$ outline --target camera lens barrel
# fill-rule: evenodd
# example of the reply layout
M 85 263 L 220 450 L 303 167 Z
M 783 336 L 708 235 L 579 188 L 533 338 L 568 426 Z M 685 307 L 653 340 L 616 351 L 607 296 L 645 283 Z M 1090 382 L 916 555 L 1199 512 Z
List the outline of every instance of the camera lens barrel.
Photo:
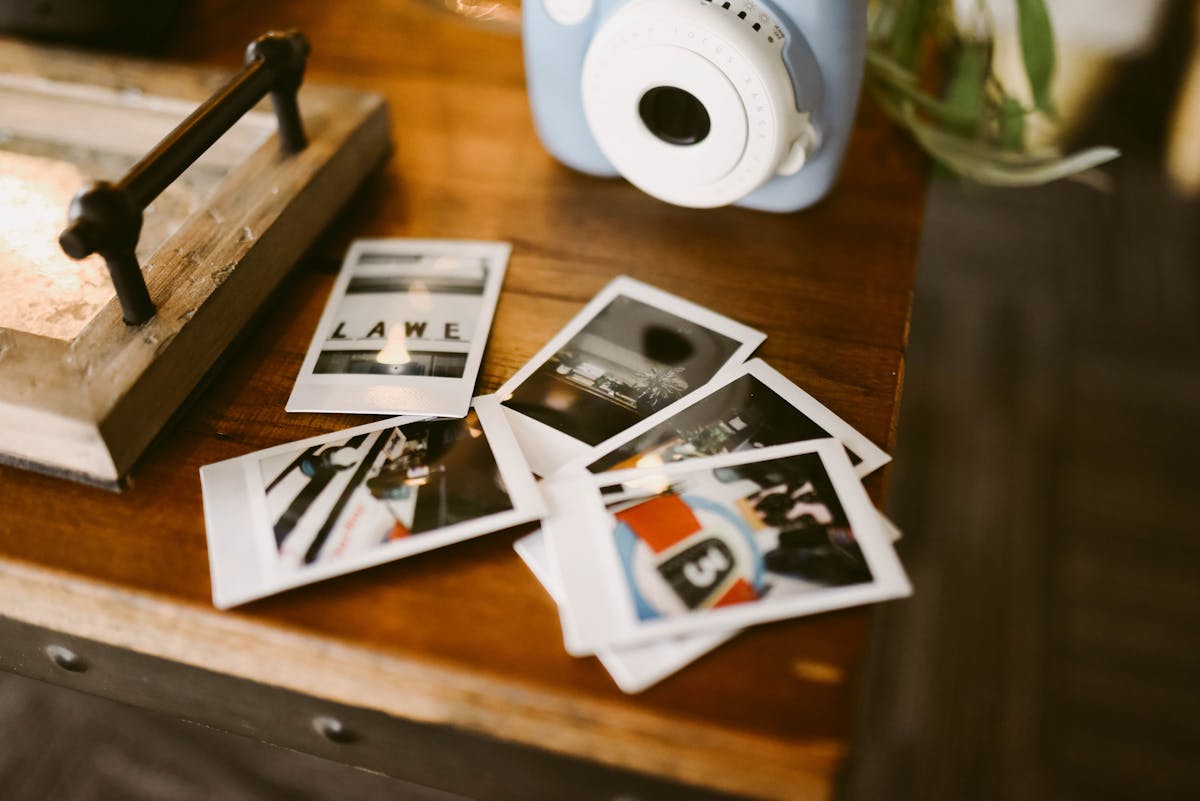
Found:
M 638 104 L 639 115 L 647 129 L 660 139 L 670 144 L 681 145 L 697 144 L 706 138 L 711 129 L 711 119 L 702 102 L 686 90 L 672 86 L 655 86 L 643 94 Z
M 634 0 L 613 13 L 595 35 L 584 61 L 581 82 L 583 105 L 589 127 L 603 153 L 621 174 L 642 190 L 673 204 L 696 207 L 715 207 L 738 201 L 795 161 L 797 144 L 802 148 L 814 143 L 805 111 L 783 59 L 784 38 L 781 27 L 759 8 L 751 14 L 693 0 Z

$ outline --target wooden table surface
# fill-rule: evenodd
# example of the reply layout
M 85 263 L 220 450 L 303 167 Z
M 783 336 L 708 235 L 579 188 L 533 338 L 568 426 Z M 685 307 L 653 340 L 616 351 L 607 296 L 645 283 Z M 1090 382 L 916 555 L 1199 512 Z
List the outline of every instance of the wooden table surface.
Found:
M 283 407 L 343 252 L 353 237 L 462 237 L 511 241 L 514 249 L 478 388 L 489 392 L 514 372 L 613 276 L 627 273 L 767 332 L 760 355 L 886 449 L 893 443 L 923 198 L 922 164 L 913 147 L 867 102 L 861 110 L 840 184 L 822 205 L 796 215 L 778 216 L 731 208 L 700 212 L 670 207 L 623 183 L 581 176 L 553 162 L 535 138 L 524 90 L 519 40 L 406 0 L 335 3 L 196 3 L 166 56 L 235 70 L 246 42 L 264 30 L 298 25 L 314 44 L 307 80 L 379 90 L 391 103 L 395 153 L 294 273 L 205 388 L 140 461 L 131 489 L 120 495 L 0 467 L 0 616 L 307 694 L 731 792 L 782 798 L 824 797 L 848 747 L 870 612 L 859 609 L 760 626 L 637 697 L 620 693 L 597 661 L 566 656 L 554 606 L 510 548 L 518 532 L 501 533 L 288 593 L 225 614 L 212 610 L 198 469 L 201 465 L 365 421 L 344 415 L 286 414 Z M 876 475 L 867 487 L 879 502 L 885 477 Z

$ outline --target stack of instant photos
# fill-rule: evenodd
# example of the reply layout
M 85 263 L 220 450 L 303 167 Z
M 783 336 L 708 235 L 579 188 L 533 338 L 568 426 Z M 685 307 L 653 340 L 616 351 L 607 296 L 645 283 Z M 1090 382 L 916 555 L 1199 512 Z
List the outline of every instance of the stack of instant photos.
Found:
M 494 395 L 471 398 L 510 249 L 501 243 L 368 239 L 353 246 L 308 351 L 288 411 L 390 413 L 407 415 L 226 460 L 201 469 L 215 604 L 224 608 L 282 590 L 540 519 L 541 530 L 517 540 L 516 549 L 558 605 L 566 648 L 573 656 L 597 655 L 625 692 L 637 692 L 679 669 L 749 625 L 907 595 L 911 589 L 890 543 L 899 534 L 872 506 L 859 480 L 890 459 L 878 447 L 761 360 L 747 360 L 765 335 L 695 304 L 622 276 L 608 285 Z

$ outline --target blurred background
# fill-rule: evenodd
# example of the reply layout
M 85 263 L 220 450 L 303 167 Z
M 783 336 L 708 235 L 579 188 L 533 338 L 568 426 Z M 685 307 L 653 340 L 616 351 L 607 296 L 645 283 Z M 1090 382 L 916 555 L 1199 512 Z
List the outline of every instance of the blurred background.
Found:
M 1039 170 L 1056 157 L 1102 146 L 1120 149 L 1120 158 L 1049 184 L 1001 188 L 963 179 L 932 165 L 888 512 L 906 533 L 898 548 L 917 588 L 913 599 L 876 608 L 858 735 L 839 793 L 845 801 L 1200 798 L 1200 448 L 1200 3 L 1195 0 L 1045 0 L 1053 30 L 1053 80 L 1041 101 L 1022 41 L 1024 0 L 937 0 L 918 40 L 920 74 L 983 43 L 991 65 L 983 84 L 999 110 L 1020 108 L 1020 137 L 983 112 L 966 127 L 974 144 L 1003 142 Z M 5 674 L 0 679 L 0 795 L 7 799 L 448 799 L 441 794 Z M 112 24 L 112 11 L 138 2 L 0 2 L 0 30 L 152 52 L 188 23 L 191 3 L 146 3 L 137 25 Z M 428 0 L 437 8 L 514 33 L 516 4 Z M 942 128 L 964 136 L 960 118 Z M 889 100 L 877 82 L 875 103 Z
M 912 599 L 875 610 L 866 693 L 856 750 L 843 787 L 846 801 L 929 799 L 1200 799 L 1200 470 L 1195 463 L 1200 441 L 1200 6 L 1196 2 L 1051 3 L 1059 49 L 1055 98 L 1067 147 L 1115 145 L 1123 155 L 1099 169 L 1037 188 L 980 188 L 935 169 L 928 195 L 889 505 L 890 513 L 907 535 L 898 548 L 917 590 Z

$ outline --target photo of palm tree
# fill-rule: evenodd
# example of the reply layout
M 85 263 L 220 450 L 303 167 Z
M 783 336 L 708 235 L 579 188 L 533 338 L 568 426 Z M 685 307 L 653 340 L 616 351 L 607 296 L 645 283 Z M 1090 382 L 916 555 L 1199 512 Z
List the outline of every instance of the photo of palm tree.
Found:
M 741 346 L 742 342 L 632 297 L 618 295 L 515 390 L 503 405 L 590 445 L 598 444 L 672 403 L 708 382 Z

